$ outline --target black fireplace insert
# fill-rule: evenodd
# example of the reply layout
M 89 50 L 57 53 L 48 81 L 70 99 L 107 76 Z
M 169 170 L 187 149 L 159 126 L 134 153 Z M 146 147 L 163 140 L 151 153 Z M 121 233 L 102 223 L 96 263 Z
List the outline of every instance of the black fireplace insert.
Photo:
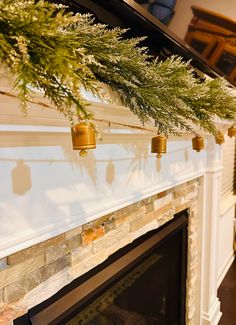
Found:
M 30 310 L 27 315 L 15 320 L 14 325 L 99 325 L 185 325 L 185 319 L 187 249 L 187 230 L 188 214 L 186 210 L 175 215 L 174 219 L 159 228 L 144 235 L 112 255 L 104 262 L 68 285 L 51 298 Z

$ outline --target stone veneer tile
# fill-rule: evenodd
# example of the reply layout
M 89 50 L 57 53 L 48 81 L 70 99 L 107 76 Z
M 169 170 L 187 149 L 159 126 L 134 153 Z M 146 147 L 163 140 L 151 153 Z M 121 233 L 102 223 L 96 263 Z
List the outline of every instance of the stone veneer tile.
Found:
M 108 232 L 114 229 L 114 218 L 110 220 L 108 220 L 103 224 L 104 226 L 105 233 L 109 233 Z
M 81 263 L 76 264 L 71 268 L 69 270 L 69 275 L 75 278 L 79 277 L 79 276 L 84 274 L 90 270 L 104 261 L 108 256 L 107 252 L 105 251 L 101 251 L 97 254 L 93 254 L 82 260 Z
M 65 234 L 64 234 L 57 236 L 50 239 L 39 244 L 35 245 L 23 250 L 13 254 L 7 257 L 7 264 L 12 265 L 20 263 L 24 261 L 40 254 L 47 248 L 60 242 L 64 240 L 65 238 Z
M 106 251 L 107 252 L 107 256 L 109 256 L 114 253 L 118 251 L 120 249 L 126 246 L 131 243 L 134 239 L 135 238 L 131 235 L 134 233 L 129 233 L 128 236 L 123 237 L 121 240 L 117 241 L 112 245 L 106 248 L 108 249 L 100 251 L 102 252 Z
M 65 239 L 70 239 L 76 236 L 81 234 L 82 232 L 82 226 L 78 226 L 80 227 L 77 227 L 65 233 Z
M 144 201 L 139 201 L 137 202 L 132 204 L 121 209 L 116 211 L 115 214 L 116 217 L 121 216 L 125 214 L 127 215 L 128 214 L 132 213 L 136 211 L 144 205 Z
M 130 241 L 132 241 L 140 237 L 148 232 L 158 228 L 158 224 L 156 219 L 151 222 L 145 225 L 141 228 L 134 232 L 130 233 L 130 236 L 132 236 L 132 240 Z
M 190 192 L 185 196 L 185 199 L 188 201 L 190 201 L 198 198 L 198 190 L 194 190 L 196 191 Z
M 79 236 L 76 236 L 68 240 L 67 241 L 68 245 L 70 249 L 71 250 L 81 246 L 82 244 L 82 240 L 81 235 L 77 235 Z
M 6 305 L 0 309 L 0 325 L 9 325 L 9 324 L 12 320 L 17 318 L 23 315 L 27 312 L 27 307 L 25 306 Z
M 194 184 L 197 186 L 199 186 L 199 178 L 197 178 L 187 181 L 188 186 L 189 185 Z
M 72 250 L 71 255 L 71 260 L 72 266 L 76 264 L 81 263 L 84 259 L 89 258 L 92 254 L 92 245 L 89 245 L 89 246 L 77 248 L 77 249 Z
M 185 196 L 190 193 L 194 191 L 195 191 L 195 188 L 196 190 L 195 184 L 190 185 L 186 186 L 185 186 L 179 189 L 178 188 L 174 190 L 174 197 L 176 198 Z
M 82 239 L 82 246 L 86 246 L 90 244 L 93 241 L 100 238 L 100 237 L 104 236 L 105 232 L 105 230 L 103 226 L 99 226 L 95 228 L 86 229 L 88 230 L 83 231 L 81 235 Z
M 3 303 L 3 289 L 0 289 L 0 304 Z
M 46 264 L 49 264 L 55 261 L 61 257 L 67 255 L 71 250 L 81 246 L 81 236 L 79 235 L 76 236 L 72 238 L 53 246 L 51 246 L 46 250 L 45 255 L 46 260 Z
M 71 266 L 71 254 L 68 254 L 60 258 L 54 262 L 50 264 L 45 266 L 46 274 L 46 279 L 47 279 L 55 274 L 68 267 Z
M 166 205 L 172 202 L 173 198 L 173 193 L 171 192 L 162 197 L 157 199 L 157 200 L 154 201 L 154 210 L 158 210 L 159 209 L 165 205 Z
M 16 281 L 20 278 L 25 276 L 37 269 L 38 269 L 44 265 L 44 255 L 42 254 L 30 259 L 29 259 L 19 264 L 7 267 L 6 269 L 0 271 L 0 288 L 4 287 Z
M 175 198 L 173 201 L 173 205 L 176 207 L 181 205 L 185 203 L 186 203 L 186 201 L 185 197 L 177 197 L 179 198 Z
M 175 213 L 177 213 L 186 209 L 189 208 L 189 203 L 185 203 L 179 206 L 175 207 Z
M 151 212 L 150 213 L 143 215 L 139 218 L 137 218 L 130 223 L 130 231 L 132 232 L 136 231 L 141 228 L 147 224 L 151 222 L 155 219 L 154 214 L 155 213 Z
M 159 199 L 165 197 L 167 195 L 168 191 L 164 191 L 159 193 L 158 193 L 156 198 Z
M 158 216 L 156 220 L 157 220 L 158 227 L 159 227 L 163 225 L 169 221 L 174 218 L 174 214 L 171 212 L 160 216 Z
M 144 206 L 141 207 L 134 211 L 136 212 L 129 213 L 125 213 L 125 211 L 124 210 L 123 215 L 121 215 L 115 218 L 114 223 L 114 228 L 117 228 L 121 226 L 122 224 L 129 223 L 139 218 L 140 218 L 146 214 L 146 207 Z
M 111 213 L 109 214 L 104 216 L 94 221 L 88 223 L 82 226 L 82 230 L 84 231 L 93 229 L 94 228 L 104 227 L 105 232 L 108 232 L 114 228 L 114 224 L 113 224 L 115 216 L 115 213 Z
M 191 210 L 194 215 L 194 212 L 197 216 L 199 209 L 199 203 L 198 198 L 197 200 L 193 200 L 191 203 Z
M 150 203 L 149 203 L 145 206 L 146 210 L 146 213 L 149 213 L 154 211 L 154 201 Z
M 157 217 L 162 215 L 171 211 L 172 213 L 173 209 L 173 205 L 171 201 L 170 203 L 164 205 L 160 208 L 154 211 L 154 217 L 158 218 Z
M 197 272 L 198 262 L 198 260 L 193 261 L 195 262 L 191 261 L 191 263 L 188 263 L 187 270 L 187 271 L 189 275 L 190 278 L 192 273 L 193 273 L 193 274 Z M 197 243 L 196 246 L 191 246 L 193 247 L 197 247 Z M 199 254 L 198 257 L 199 259 Z
M 194 222 L 189 222 L 188 229 L 189 227 L 189 233 L 190 235 L 197 232 L 197 227 L 198 227 L 196 223 Z
M 149 204 L 154 202 L 157 197 L 157 195 L 154 195 L 152 196 L 142 200 L 141 203 L 142 201 L 142 205 L 146 206 L 149 205 Z
M 103 216 L 97 219 L 86 224 L 82 225 L 82 231 L 88 230 L 94 228 L 96 228 L 102 226 L 106 223 L 113 219 L 114 213 L 110 213 L 110 214 Z
M 185 182 L 185 183 L 180 184 L 176 186 L 171 190 L 174 191 L 178 191 L 184 188 L 189 185 L 191 184 L 189 184 Z
M 3 299 L 5 303 L 10 303 L 18 300 L 22 298 L 25 294 L 33 289 L 53 275 L 59 272 L 63 269 L 71 265 L 71 259 L 69 254 L 48 265 L 40 268 L 31 273 L 8 285 L 4 287 L 3 294 Z
M 105 249 L 111 246 L 122 239 L 129 234 L 130 230 L 130 226 L 129 224 L 125 224 L 123 225 L 117 229 L 111 231 L 101 238 L 97 240 L 95 240 L 92 244 L 92 249 L 93 253 L 96 253 Z
M 43 267 L 33 272 L 29 275 L 22 278 L 19 278 L 19 280 L 5 287 L 4 288 L 4 302 L 9 303 L 16 301 L 23 297 L 27 292 L 31 290 L 42 282 L 46 280 L 45 271 Z
M 55 261 L 61 257 L 67 254 L 68 254 L 68 249 L 69 251 L 68 245 L 64 242 L 50 247 L 46 250 L 45 254 L 45 258 L 46 264 L 49 264 Z

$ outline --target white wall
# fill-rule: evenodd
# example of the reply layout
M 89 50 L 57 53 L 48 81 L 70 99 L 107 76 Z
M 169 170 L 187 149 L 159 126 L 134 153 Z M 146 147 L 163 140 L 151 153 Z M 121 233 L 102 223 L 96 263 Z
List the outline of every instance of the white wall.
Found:
M 219 222 L 219 241 L 218 246 L 219 250 L 218 257 L 218 285 L 219 287 L 230 266 L 234 259 L 233 241 L 234 239 L 234 226 L 235 210 L 236 196 L 230 195 L 221 200 L 221 210 Z
M 188 25 L 192 19 L 193 15 L 191 8 L 192 4 L 218 13 L 226 16 L 235 20 L 236 18 L 236 0 L 219 0 L 215 1 L 211 0 L 177 0 L 177 3 L 175 9 L 176 12 L 169 26 L 170 29 L 181 38 L 184 38 Z

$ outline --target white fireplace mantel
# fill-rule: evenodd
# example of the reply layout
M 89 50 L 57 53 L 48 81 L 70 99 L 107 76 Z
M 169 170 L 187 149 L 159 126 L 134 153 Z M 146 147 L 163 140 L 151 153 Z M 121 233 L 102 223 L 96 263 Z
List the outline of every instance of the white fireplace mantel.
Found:
M 127 109 L 117 104 L 110 104 L 91 101 L 91 109 L 97 119 L 111 121 L 111 123 L 98 123 L 103 139 L 98 141 L 97 149 L 90 152 L 87 158 L 82 158 L 71 149 L 70 129 L 64 117 L 56 111 L 42 108 L 33 104 L 26 119 L 20 112 L 16 98 L 0 95 L 1 110 L 0 115 L 0 213 L 1 217 L 0 238 L 0 258 L 38 243 L 128 205 L 192 179 L 201 177 L 201 187 L 202 197 L 200 204 L 202 234 L 201 289 L 201 325 L 216 325 L 220 316 L 220 306 L 217 296 L 217 245 L 222 159 L 220 146 L 216 145 L 212 136 L 205 134 L 206 149 L 199 153 L 192 150 L 191 135 L 184 134 L 179 137 L 168 137 L 168 152 L 159 161 L 150 151 L 150 144 L 153 133 L 113 125 L 112 121 L 140 126 L 138 119 Z M 225 121 L 217 124 L 224 133 L 232 123 Z
M 0 167 L 1 183 L 0 188 L 1 198 L 0 207 L 2 219 L 0 251 L 0 258 L 37 243 L 103 215 L 156 193 L 196 177 L 203 176 L 206 170 L 208 146 L 207 150 L 200 153 L 194 152 L 191 147 L 191 135 L 184 135 L 180 137 L 169 137 L 167 154 L 160 160 L 156 160 L 155 156 L 150 153 L 150 143 L 153 133 L 114 125 L 106 123 L 98 123 L 102 138 L 98 143 L 97 149 L 90 152 L 87 158 L 81 158 L 71 148 L 70 129 L 66 120 L 63 115 L 54 110 L 43 108 L 33 103 L 26 118 L 20 112 L 16 98 L 1 94 L 0 99 L 1 104 L 0 119 Z M 97 102 L 87 93 L 87 98 L 91 100 L 91 109 L 97 119 L 141 126 L 139 120 L 128 109 L 118 105 L 115 99 L 116 104 L 112 104 Z M 48 103 L 40 93 L 34 97 L 35 101 Z M 219 127 L 224 131 L 231 124 L 227 122 L 219 123 Z M 2 91 L 15 95 L 9 87 L 0 86 Z M 12 223 L 17 227 L 17 233 L 12 227 Z M 206 136 L 207 141 L 213 137 Z M 112 169 L 114 175 L 110 175 Z M 219 151 L 216 144 L 215 149 Z

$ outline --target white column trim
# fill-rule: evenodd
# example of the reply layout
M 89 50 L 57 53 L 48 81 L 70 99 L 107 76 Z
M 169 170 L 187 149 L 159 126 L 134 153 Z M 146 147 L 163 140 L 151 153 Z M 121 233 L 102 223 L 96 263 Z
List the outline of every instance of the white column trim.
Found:
M 203 195 L 202 218 L 202 251 L 201 290 L 201 325 L 217 325 L 220 319 L 222 314 L 220 311 L 220 302 L 217 296 L 218 257 L 218 237 L 219 231 L 220 209 L 221 185 L 222 169 L 221 148 L 217 147 L 212 139 L 208 138 L 207 150 L 206 171 L 203 184 Z

